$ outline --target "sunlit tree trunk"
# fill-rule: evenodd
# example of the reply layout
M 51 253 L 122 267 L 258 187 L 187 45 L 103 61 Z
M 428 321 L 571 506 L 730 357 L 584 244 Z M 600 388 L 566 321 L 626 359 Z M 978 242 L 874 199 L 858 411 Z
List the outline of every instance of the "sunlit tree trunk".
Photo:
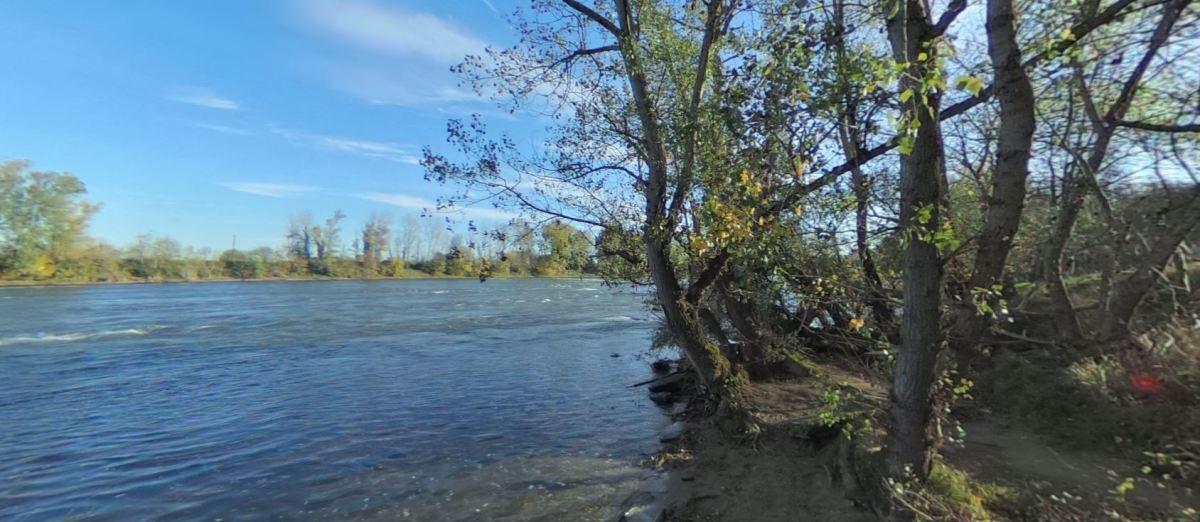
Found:
M 998 145 L 984 224 L 978 238 L 978 245 L 971 277 L 956 318 L 951 336 L 955 350 L 963 359 L 972 351 L 988 326 L 988 316 L 978 312 L 972 290 L 982 289 L 987 292 L 981 296 L 995 306 L 999 293 L 992 289 L 1000 280 L 1020 222 L 1025 200 L 1029 160 L 1031 156 L 1033 135 L 1035 128 L 1034 94 L 1031 82 L 1022 62 L 1021 51 L 1017 43 L 1013 0 L 988 0 L 986 24 L 989 52 L 993 66 L 995 95 L 1000 105 L 1000 126 L 998 132 Z
M 648 173 L 644 193 L 646 202 L 643 235 L 648 269 L 655 287 L 658 302 L 676 342 L 696 371 L 703 384 L 721 399 L 731 399 L 737 395 L 739 382 L 730 363 L 717 344 L 706 336 L 699 305 L 703 295 L 704 285 L 711 284 L 725 266 L 716 266 L 717 272 L 706 282 L 696 281 L 688 290 L 683 288 L 670 257 L 674 225 L 673 213 L 668 206 L 668 153 L 658 111 L 653 102 L 638 47 L 633 13 L 629 0 L 617 0 L 615 4 L 617 16 L 615 27 L 608 27 L 616 36 L 639 120 L 642 126 L 642 141 Z M 691 110 L 696 110 L 707 67 L 707 44 L 711 43 L 711 35 L 705 34 L 706 44 L 698 60 L 698 71 Z M 686 194 L 684 190 L 675 196 L 676 200 Z

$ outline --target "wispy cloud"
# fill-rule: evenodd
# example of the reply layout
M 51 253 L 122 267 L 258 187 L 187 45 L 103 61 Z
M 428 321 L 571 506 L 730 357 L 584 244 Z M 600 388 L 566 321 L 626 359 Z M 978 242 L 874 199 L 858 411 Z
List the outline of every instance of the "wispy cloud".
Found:
M 234 100 L 218 95 L 207 89 L 196 87 L 181 87 L 174 93 L 168 96 L 168 99 L 181 103 L 214 109 L 223 110 L 240 110 L 241 106 Z
M 293 196 L 316 191 L 316 187 L 301 185 L 245 182 L 230 182 L 220 184 L 233 191 L 269 197 L 278 198 Z
M 419 165 L 420 161 L 418 150 L 415 146 L 390 142 L 375 141 L 304 132 L 281 128 L 273 127 L 272 132 L 283 137 L 292 143 L 299 146 L 344 152 L 366 157 L 386 159 L 412 165 Z
M 397 7 L 387 7 L 360 0 L 308 0 L 302 4 L 302 13 L 308 21 L 321 30 L 345 42 L 370 52 L 408 58 L 417 57 L 443 64 L 451 64 L 459 61 L 467 54 L 481 51 L 486 45 L 484 41 L 476 37 L 464 28 L 426 12 L 414 11 Z
M 487 207 L 461 207 L 457 206 L 439 209 L 436 202 L 405 194 L 395 193 L 381 193 L 373 192 L 360 194 L 357 196 L 364 200 L 379 202 L 401 208 L 426 211 L 435 214 L 454 215 L 470 219 L 485 219 L 501 221 L 507 221 L 517 218 L 519 214 L 499 209 Z
M 244 136 L 254 135 L 254 132 L 244 128 L 221 125 L 202 122 L 186 122 L 191 126 L 216 132 L 229 135 Z
M 429 12 L 388 5 L 370 0 L 301 0 L 298 16 L 304 25 L 334 44 L 323 56 L 314 58 L 315 71 L 334 88 L 370 103 L 417 107 L 441 106 L 453 103 L 472 103 L 482 101 L 473 91 L 458 87 L 458 79 L 449 71 L 449 66 L 460 62 L 468 55 L 482 55 L 489 43 L 455 22 Z

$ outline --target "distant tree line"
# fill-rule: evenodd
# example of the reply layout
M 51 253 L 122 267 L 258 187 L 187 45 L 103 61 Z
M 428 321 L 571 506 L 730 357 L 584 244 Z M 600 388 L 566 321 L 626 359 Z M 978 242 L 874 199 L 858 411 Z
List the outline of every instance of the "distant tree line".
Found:
M 183 246 L 173 238 L 144 233 L 132 244 L 119 248 L 87 235 L 88 221 L 101 207 L 85 200 L 86 185 L 72 174 L 31 170 L 28 161 L 0 162 L 0 280 L 65 281 L 95 282 L 320 277 L 345 278 L 554 276 L 596 271 L 591 234 L 556 220 L 539 224 L 519 220 L 485 231 L 470 223 L 468 236 L 456 233 L 449 223 L 430 217 L 405 216 L 397 225 L 388 215 L 372 215 L 358 232 L 348 233 L 350 243 L 347 247 L 342 226 L 347 215 L 340 210 L 317 224 L 308 212 L 291 216 L 282 248 L 229 249 L 216 254 L 212 249 Z

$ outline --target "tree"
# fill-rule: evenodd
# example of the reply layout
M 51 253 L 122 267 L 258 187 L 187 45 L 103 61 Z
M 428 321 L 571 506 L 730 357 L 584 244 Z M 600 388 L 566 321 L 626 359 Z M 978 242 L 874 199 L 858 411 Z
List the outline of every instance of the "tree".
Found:
M 1062 201 L 1051 234 L 1045 244 L 1042 257 L 1044 277 L 1048 285 L 1061 335 L 1072 340 L 1081 340 L 1084 334 L 1063 276 L 1066 261 L 1065 252 L 1089 193 L 1094 193 L 1103 207 L 1108 208 L 1100 186 L 1099 177 L 1103 169 L 1116 133 L 1129 110 L 1148 70 L 1159 50 L 1165 45 L 1173 27 L 1188 4 L 1189 0 L 1174 0 L 1163 4 L 1162 13 L 1144 52 L 1120 87 L 1113 102 L 1102 113 L 1080 68 L 1075 68 L 1079 92 L 1092 126 L 1092 139 L 1085 156 L 1077 152 L 1064 178 Z M 1137 307 L 1121 303 L 1122 314 Z M 1121 317 L 1112 318 L 1125 325 Z M 1111 215 L 1111 210 L 1103 210 L 1106 215 Z
M 539 270 L 552 275 L 557 275 L 567 271 L 582 271 L 587 267 L 592 247 L 592 241 L 586 234 L 563 222 L 552 222 L 542 227 L 542 241 L 546 260 Z
M 444 270 L 447 275 L 462 277 L 476 275 L 475 256 L 474 251 L 467 245 L 462 237 L 456 235 L 451 242 L 449 250 L 445 256 L 445 266 Z
M 227 277 L 242 279 L 253 279 L 258 277 L 262 274 L 263 268 L 263 260 L 237 250 L 232 249 L 224 252 L 220 255 L 219 260 Z
M 384 259 L 384 251 L 389 245 L 391 234 L 391 217 L 375 214 L 365 223 L 361 234 L 362 260 L 364 267 L 372 274 L 379 273 L 380 265 Z
M 974 258 L 974 266 L 964 295 L 959 296 L 959 307 L 951 335 L 956 353 L 965 361 L 987 327 L 987 315 L 982 310 L 998 308 L 1001 291 L 997 288 L 1020 224 L 1026 196 L 1026 185 L 1035 129 L 1035 103 L 1032 83 L 1023 65 L 1022 53 L 1018 44 L 1013 0 L 988 0 L 986 22 L 988 45 L 994 78 L 994 91 L 1000 106 L 998 141 L 985 217 Z
M 903 66 L 900 80 L 902 119 L 900 225 L 903 237 L 904 314 L 901 323 L 902 344 L 894 369 L 888 455 L 890 474 L 894 477 L 912 476 L 922 481 L 928 476 L 934 452 L 929 431 L 932 410 L 931 397 L 938 351 L 942 342 L 940 331 L 942 281 L 943 271 L 938 241 L 944 225 L 944 149 L 940 128 L 941 97 L 944 86 L 937 41 L 954 18 L 965 6 L 965 2 L 954 2 L 936 23 L 922 0 L 891 0 L 885 4 L 891 13 L 887 20 L 887 30 L 895 62 Z
M 84 184 L 72 174 L 31 170 L 28 161 L 13 161 L 0 164 L 0 273 L 8 272 L 20 277 L 48 278 L 55 275 L 59 265 L 73 257 L 85 238 L 88 221 L 99 207 L 83 200 L 86 189 Z
M 715 57 L 731 18 L 732 6 L 724 0 L 709 2 L 703 12 L 679 10 L 660 2 L 616 1 L 608 14 L 574 0 L 566 0 L 561 4 L 536 4 L 548 24 L 525 24 L 524 46 L 495 53 L 489 61 L 470 57 L 460 70 L 480 89 L 486 89 L 498 79 L 520 98 L 545 85 L 569 85 L 572 91 L 555 101 L 571 105 L 574 116 L 558 130 L 552 153 L 536 159 L 522 156 L 511 141 L 491 142 L 483 123 L 476 117 L 468 124 L 453 120 L 449 126 L 450 139 L 469 160 L 459 163 L 426 149 L 424 162 L 429 180 L 460 182 L 489 193 L 497 203 L 514 202 L 532 212 L 598 228 L 640 220 L 646 262 L 657 293 L 659 305 L 676 340 L 706 386 L 718 399 L 736 399 L 743 377 L 731 365 L 714 340 L 708 338 L 699 316 L 700 304 L 730 257 L 719 253 L 706 261 L 693 282 L 674 265 L 672 252 L 686 231 L 679 228 L 700 176 L 702 126 L 707 124 L 709 84 L 715 69 Z M 674 65 L 682 61 L 691 64 L 682 71 Z M 605 41 L 589 48 L 597 37 Z M 667 112 L 670 106 L 682 108 L 677 112 Z M 622 189 L 632 184 L 636 193 Z
M 395 250 L 399 255 L 403 263 L 407 265 L 415 256 L 420 234 L 420 221 L 415 215 L 406 214 L 395 235 Z
M 310 212 L 306 212 L 290 216 L 289 227 L 286 239 L 289 256 L 298 262 L 302 271 L 306 273 L 314 273 L 315 269 L 313 265 L 314 251 L 314 229 Z
M 332 216 L 326 220 L 323 227 L 316 226 L 312 227 L 311 234 L 313 245 L 316 251 L 315 269 L 310 269 L 311 273 L 323 275 L 334 275 L 332 271 L 333 261 L 341 247 L 340 242 L 340 224 L 346 215 L 340 210 L 336 210 Z

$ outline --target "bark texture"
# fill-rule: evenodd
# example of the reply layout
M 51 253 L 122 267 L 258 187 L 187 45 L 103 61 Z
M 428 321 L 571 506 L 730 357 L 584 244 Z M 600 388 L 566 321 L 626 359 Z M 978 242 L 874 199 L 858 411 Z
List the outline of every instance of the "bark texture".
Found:
M 922 90 L 919 79 L 926 78 L 936 60 L 936 47 L 931 41 L 938 35 L 922 0 L 897 0 L 886 4 L 896 13 L 888 19 L 887 30 L 895 61 L 906 65 L 900 88 L 913 93 L 903 105 L 908 117 L 914 118 L 918 125 L 910 154 L 903 157 L 901 165 L 901 227 L 909 236 L 903 255 L 904 311 L 901 323 L 902 346 L 896 360 L 891 398 L 891 425 L 888 448 L 889 474 L 898 478 L 909 475 L 923 481 L 928 475 L 933 451 L 929 429 L 932 410 L 931 393 L 940 343 L 940 310 L 943 272 L 940 255 L 934 244 L 922 238 L 941 224 L 944 169 L 944 150 L 939 123 L 941 92 L 935 88 Z M 917 219 L 923 213 L 928 219 Z
M 978 313 L 971 290 L 984 288 L 989 292 L 999 283 L 1020 222 L 1026 195 L 1026 184 L 1035 126 L 1034 94 L 1031 82 L 1022 62 L 1022 54 L 1017 42 L 1013 0 L 988 0 L 986 23 L 989 53 L 993 66 L 995 93 L 1000 106 L 1000 125 L 998 131 L 998 145 L 984 225 L 979 236 L 973 271 L 958 311 L 952 335 L 955 351 L 961 356 L 971 353 L 988 326 L 988 316 Z M 994 306 L 996 299 L 989 293 L 987 297 Z

